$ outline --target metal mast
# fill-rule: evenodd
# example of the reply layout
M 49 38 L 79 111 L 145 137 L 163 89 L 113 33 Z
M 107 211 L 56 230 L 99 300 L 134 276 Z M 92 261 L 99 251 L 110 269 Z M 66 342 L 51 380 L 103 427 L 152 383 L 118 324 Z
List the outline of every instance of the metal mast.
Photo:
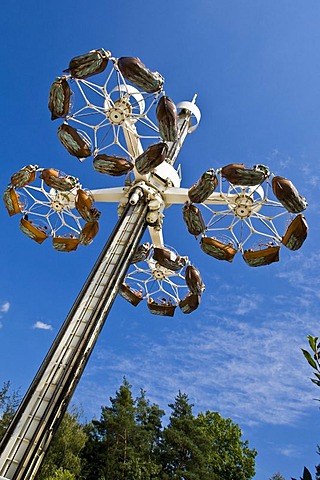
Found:
M 155 196 L 159 196 L 157 187 L 153 186 L 150 180 L 147 185 L 143 180 L 139 180 L 129 188 L 127 205 L 87 279 L 23 400 L 0 445 L 0 480 L 20 480 L 33 479 L 41 464 L 42 460 L 61 421 L 106 319 L 128 268 L 132 256 L 147 226 L 146 218 L 150 209 L 149 204 Z M 167 161 L 172 166 L 188 133 L 191 112 L 185 108 L 179 120 L 179 137 L 176 142 L 172 142 Z M 139 140 L 135 134 L 134 124 L 126 129 L 127 145 L 135 156 L 143 151 Z M 162 242 L 160 229 L 150 228 L 153 239 L 156 243 Z M 185 107 L 192 105 L 187 101 Z

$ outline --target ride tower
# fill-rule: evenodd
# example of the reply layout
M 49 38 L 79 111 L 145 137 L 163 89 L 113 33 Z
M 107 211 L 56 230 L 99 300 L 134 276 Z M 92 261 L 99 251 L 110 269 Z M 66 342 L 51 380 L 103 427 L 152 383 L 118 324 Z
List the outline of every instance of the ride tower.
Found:
M 180 203 L 187 230 L 199 240 L 203 252 L 216 259 L 231 262 L 239 251 L 248 266 L 255 267 L 279 261 L 280 246 L 295 250 L 301 247 L 307 235 L 308 227 L 303 214 L 307 203 L 288 179 L 272 174 L 266 166 L 259 164 L 249 168 L 241 164 L 231 164 L 217 169 L 209 168 L 191 188 L 181 188 L 180 167 L 176 168 L 176 160 L 187 135 L 197 128 L 201 115 L 194 99 L 176 104 L 164 93 L 164 79 L 159 73 L 150 71 L 138 58 L 128 57 L 114 58 L 109 51 L 98 49 L 72 59 L 64 75 L 55 79 L 50 89 L 49 106 L 52 120 L 61 120 L 57 135 L 68 153 L 81 161 L 93 156 L 93 167 L 99 174 L 125 178 L 124 186 L 89 190 L 83 187 L 78 178 L 54 169 L 28 165 L 12 175 L 8 188 L 4 191 L 4 202 L 10 216 L 20 215 L 20 230 L 30 238 L 40 244 L 51 238 L 53 248 L 62 252 L 73 252 L 79 247 L 89 245 L 98 233 L 100 213 L 95 204 L 101 202 L 117 202 L 119 219 L 18 409 L 0 445 L 0 480 L 18 480 L 34 478 L 79 381 L 113 303 L 118 293 L 135 307 L 145 300 L 151 314 L 173 316 L 177 308 L 188 315 L 198 308 L 204 287 L 199 271 L 188 259 L 164 243 L 163 232 L 164 210 L 171 205 Z M 151 241 L 139 244 L 147 228 Z M 92 77 L 99 79 L 100 83 L 93 82 Z

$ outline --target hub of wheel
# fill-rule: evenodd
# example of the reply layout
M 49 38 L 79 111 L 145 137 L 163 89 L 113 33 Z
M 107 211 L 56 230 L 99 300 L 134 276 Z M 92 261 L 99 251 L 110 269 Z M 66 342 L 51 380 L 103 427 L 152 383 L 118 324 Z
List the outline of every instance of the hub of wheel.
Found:
M 63 203 L 58 199 L 53 199 L 51 203 L 51 207 L 54 211 L 59 212 L 63 211 L 64 207 Z
M 52 196 L 51 199 L 50 207 L 56 212 L 61 212 L 66 208 L 72 209 L 75 205 L 75 199 L 76 193 L 74 190 L 69 192 L 59 193 L 57 195 L 55 189 L 51 189 L 50 192 Z
M 240 218 L 246 218 L 250 217 L 253 211 L 253 199 L 249 196 L 245 194 L 241 194 L 236 197 L 235 201 L 235 205 L 233 208 L 235 215 L 239 217 Z
M 131 114 L 132 110 L 132 108 L 130 102 L 124 99 L 118 99 L 114 104 L 114 106 L 107 111 L 106 114 L 111 123 L 115 125 L 119 125 L 123 123 L 127 117 Z
M 157 280 L 162 280 L 171 275 L 172 275 L 172 271 L 169 270 L 163 267 L 157 263 L 153 271 L 152 272 L 153 277 Z

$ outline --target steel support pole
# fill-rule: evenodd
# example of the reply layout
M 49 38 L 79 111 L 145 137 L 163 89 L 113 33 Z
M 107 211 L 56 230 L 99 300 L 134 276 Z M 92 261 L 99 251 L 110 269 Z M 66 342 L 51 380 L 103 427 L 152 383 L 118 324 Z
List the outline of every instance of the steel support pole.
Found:
M 12 480 L 26 480 L 33 479 L 40 465 L 44 455 L 61 421 L 109 312 L 128 268 L 132 256 L 146 228 L 145 219 L 147 208 L 144 198 L 135 205 L 128 205 L 117 224 L 85 283 L 24 398 L 0 445 L 0 478 Z

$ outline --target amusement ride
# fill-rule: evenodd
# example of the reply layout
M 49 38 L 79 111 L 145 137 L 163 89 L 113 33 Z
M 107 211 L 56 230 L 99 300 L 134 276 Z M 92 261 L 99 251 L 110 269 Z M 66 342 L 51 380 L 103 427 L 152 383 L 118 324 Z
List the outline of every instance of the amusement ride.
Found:
M 73 394 L 117 294 L 135 306 L 144 301 L 151 314 L 173 316 L 177 308 L 184 314 L 190 314 L 198 308 L 205 287 L 198 270 L 185 255 L 164 243 L 163 233 L 164 211 L 168 206 L 180 204 L 187 231 L 198 239 L 201 251 L 217 260 L 232 262 L 237 253 L 249 267 L 265 266 L 278 261 L 280 248 L 299 250 L 307 236 L 308 228 L 303 212 L 308 204 L 289 179 L 271 173 L 266 165 L 259 164 L 249 167 L 242 164 L 234 164 L 208 169 L 191 188 L 181 188 L 181 166 L 176 167 L 176 160 L 186 137 L 197 128 L 201 117 L 195 98 L 175 104 L 165 93 L 163 76 L 146 68 L 139 58 L 127 57 L 115 58 L 108 50 L 98 49 L 72 59 L 62 76 L 55 79 L 51 87 L 48 104 L 52 120 L 58 123 L 58 138 L 69 154 L 81 161 L 91 157 L 94 170 L 100 174 L 125 178 L 121 187 L 86 189 L 78 178 L 50 167 L 28 165 L 13 174 L 3 196 L 4 203 L 9 215 L 20 217 L 20 231 L 39 244 L 51 240 L 53 248 L 60 252 L 71 252 L 90 244 L 98 233 L 100 213 L 95 204 L 110 202 L 118 203 L 118 221 L 21 403 L 0 444 L 0 480 L 24 480 L 34 478 Z M 140 243 L 147 228 L 150 241 Z

